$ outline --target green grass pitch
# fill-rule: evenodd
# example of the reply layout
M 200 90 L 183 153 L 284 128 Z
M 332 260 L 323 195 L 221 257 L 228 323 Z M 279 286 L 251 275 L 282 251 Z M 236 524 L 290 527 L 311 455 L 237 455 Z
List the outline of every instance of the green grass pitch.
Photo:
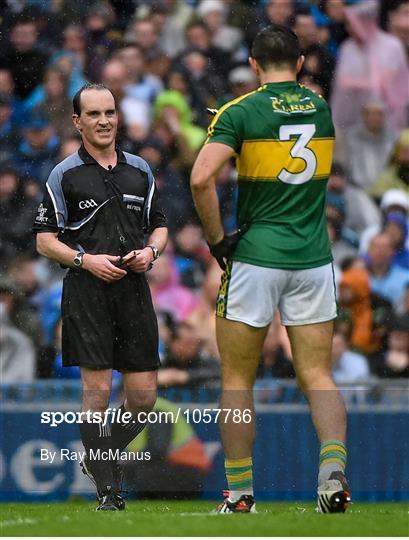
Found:
M 45 504 L 6 503 L 0 505 L 0 528 L 1 536 L 407 536 L 409 532 L 409 505 L 402 503 L 357 503 L 351 506 L 346 514 L 319 515 L 315 513 L 313 503 L 257 503 L 258 514 L 242 515 L 215 515 L 211 513 L 215 503 L 199 501 L 182 502 L 170 501 L 128 501 L 126 512 L 95 513 L 95 503 L 89 501 Z

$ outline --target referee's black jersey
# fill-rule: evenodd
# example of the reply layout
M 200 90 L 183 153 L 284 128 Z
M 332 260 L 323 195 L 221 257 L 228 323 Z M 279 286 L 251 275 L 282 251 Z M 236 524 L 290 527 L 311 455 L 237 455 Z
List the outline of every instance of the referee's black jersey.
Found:
M 148 165 L 142 158 L 117 149 L 117 165 L 109 171 L 104 168 L 85 150 L 83 144 L 78 151 L 65 159 L 52 170 L 45 186 L 43 202 L 39 206 L 33 229 L 34 232 L 59 232 L 59 239 L 70 247 L 93 254 L 124 255 L 133 249 L 141 249 L 144 245 L 144 234 L 152 232 L 155 228 L 166 226 L 166 219 L 159 205 L 159 198 L 152 173 Z

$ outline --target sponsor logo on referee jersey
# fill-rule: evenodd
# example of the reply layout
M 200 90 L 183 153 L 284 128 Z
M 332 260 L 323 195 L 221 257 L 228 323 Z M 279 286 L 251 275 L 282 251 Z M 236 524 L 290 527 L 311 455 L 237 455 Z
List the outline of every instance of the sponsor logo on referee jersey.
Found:
M 133 204 L 127 204 L 126 207 L 129 210 L 131 210 L 139 212 L 141 211 L 141 207 L 139 206 L 137 206 Z
M 42 203 L 41 203 L 38 208 L 38 214 L 36 217 L 36 222 L 40 223 L 44 223 L 48 221 L 48 217 L 45 216 L 46 212 L 47 212 L 47 208 L 44 207 Z
M 88 200 L 84 200 L 79 202 L 79 208 L 82 209 L 88 209 L 93 207 L 97 207 L 98 205 L 94 199 L 90 199 Z
M 141 211 L 141 207 L 145 201 L 144 197 L 128 194 L 123 194 L 123 202 L 126 203 L 126 208 L 133 211 L 140 212 Z
M 145 199 L 142 197 L 134 195 L 127 194 L 123 194 L 123 202 L 127 202 L 143 204 Z

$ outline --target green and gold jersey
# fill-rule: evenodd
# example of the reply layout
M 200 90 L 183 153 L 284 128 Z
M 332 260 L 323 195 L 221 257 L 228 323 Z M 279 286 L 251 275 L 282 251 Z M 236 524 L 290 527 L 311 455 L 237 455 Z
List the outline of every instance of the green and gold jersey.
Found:
M 332 260 L 325 216 L 326 186 L 331 167 L 334 139 L 334 130 L 330 110 L 323 98 L 294 81 L 278 83 L 269 83 L 224 105 L 214 118 L 209 128 L 207 142 L 218 142 L 231 146 L 236 152 L 239 190 L 238 203 L 238 225 L 249 224 L 250 228 L 240 241 L 234 255 L 233 260 L 266 267 L 289 269 L 300 269 L 321 266 Z

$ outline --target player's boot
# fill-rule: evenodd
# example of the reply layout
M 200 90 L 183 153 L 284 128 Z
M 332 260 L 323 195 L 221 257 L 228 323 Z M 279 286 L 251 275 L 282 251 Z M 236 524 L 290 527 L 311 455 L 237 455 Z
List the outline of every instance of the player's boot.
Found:
M 113 490 L 109 485 L 101 494 L 100 503 L 96 509 L 96 511 L 121 511 L 125 510 L 125 501 L 121 495 L 117 491 Z
M 324 482 L 318 488 L 318 498 L 316 511 L 320 513 L 342 513 L 346 511 L 348 505 L 351 501 L 351 496 L 348 484 L 344 474 L 340 471 L 335 471 L 330 475 L 329 479 Z
M 252 495 L 243 495 L 236 501 L 231 501 L 229 498 L 229 491 L 224 491 L 223 494 L 225 498 L 223 502 L 219 504 L 215 511 L 217 513 L 256 513 L 256 508 L 254 498 Z

